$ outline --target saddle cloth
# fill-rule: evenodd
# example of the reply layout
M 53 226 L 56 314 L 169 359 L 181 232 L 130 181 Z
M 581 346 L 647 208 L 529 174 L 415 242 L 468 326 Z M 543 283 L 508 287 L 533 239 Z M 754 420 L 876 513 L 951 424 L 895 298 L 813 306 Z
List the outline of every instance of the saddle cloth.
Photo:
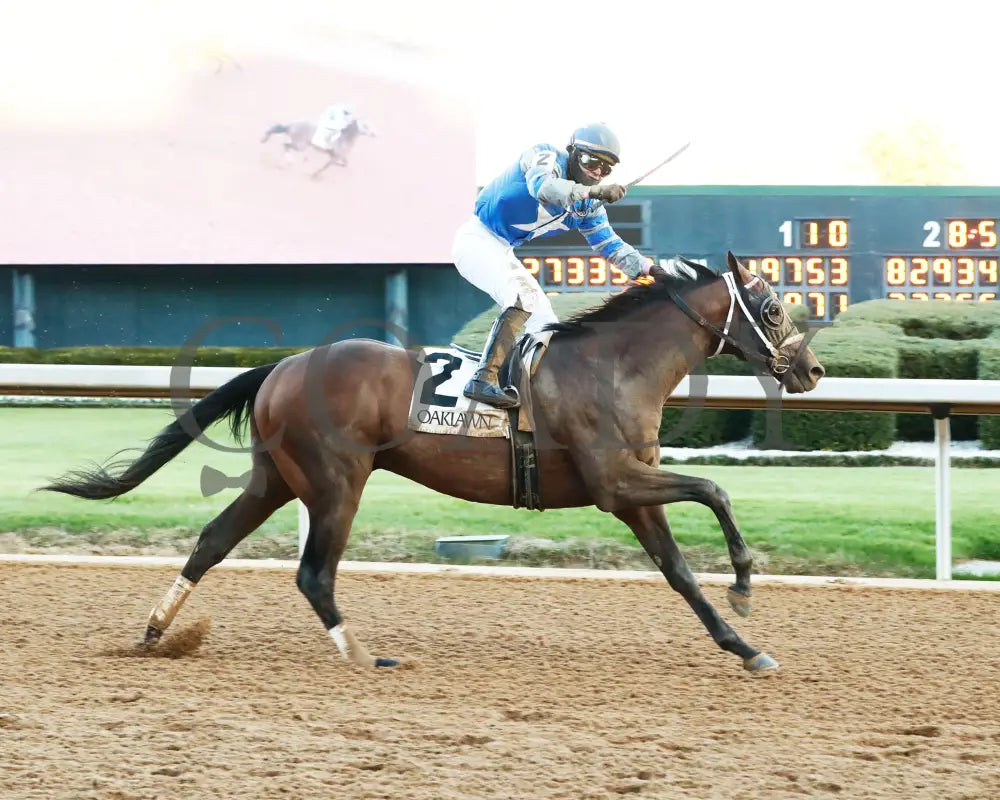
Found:
M 476 371 L 481 354 L 453 344 L 449 347 L 423 347 L 417 353 L 419 368 L 410 405 L 408 429 L 417 432 L 477 437 L 511 438 L 508 411 L 470 400 L 463 395 L 463 388 Z M 538 335 L 524 335 L 512 349 L 500 372 L 500 384 L 506 385 L 512 372 L 516 375 L 527 375 L 534 370 L 552 333 L 546 332 Z M 533 430 L 530 413 L 520 413 L 518 417 L 517 430 L 528 431 Z M 513 359 L 521 360 L 524 369 L 511 369 Z M 519 388 L 523 399 L 527 388 L 527 380 Z M 521 411 L 526 412 L 529 403 L 523 403 Z

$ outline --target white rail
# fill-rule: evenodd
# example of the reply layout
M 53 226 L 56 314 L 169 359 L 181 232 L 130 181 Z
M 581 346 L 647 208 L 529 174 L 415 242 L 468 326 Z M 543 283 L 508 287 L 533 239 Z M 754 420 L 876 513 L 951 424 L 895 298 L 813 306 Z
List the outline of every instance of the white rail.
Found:
M 826 411 L 890 411 L 933 414 L 935 418 L 936 461 L 936 579 L 951 579 L 950 416 L 957 414 L 1000 414 L 1000 381 L 918 380 L 867 378 L 824 378 L 813 392 L 797 395 L 782 394 L 779 399 L 772 381 L 768 386 L 750 376 L 692 376 L 684 379 L 667 401 L 672 406 L 702 405 L 706 407 L 757 409 L 775 408 Z M 242 372 L 245 368 L 195 367 L 183 371 L 163 366 L 112 366 L 0 364 L 0 394 L 43 396 L 138 397 L 168 397 L 173 395 L 202 396 Z M 309 527 L 305 507 L 299 502 L 299 549 L 301 553 Z

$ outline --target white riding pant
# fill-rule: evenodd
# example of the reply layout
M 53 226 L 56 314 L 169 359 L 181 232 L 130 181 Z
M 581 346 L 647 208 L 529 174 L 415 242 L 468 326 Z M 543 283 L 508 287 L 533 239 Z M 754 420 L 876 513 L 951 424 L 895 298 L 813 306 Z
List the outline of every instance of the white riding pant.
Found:
M 330 106 L 323 114 L 318 121 L 312 142 L 315 146 L 328 150 L 350 122 L 350 114 L 340 106 Z
M 313 145 L 322 149 L 330 149 L 342 132 L 344 128 L 333 126 L 322 126 L 317 126 L 311 141 Z
M 531 314 L 525 326 L 525 332 L 536 333 L 548 324 L 558 322 L 550 301 L 534 276 L 527 270 L 516 256 L 511 245 L 484 225 L 475 215 L 459 227 L 453 241 L 452 258 L 459 272 L 466 280 L 489 295 L 503 309 L 519 304 L 521 308 Z

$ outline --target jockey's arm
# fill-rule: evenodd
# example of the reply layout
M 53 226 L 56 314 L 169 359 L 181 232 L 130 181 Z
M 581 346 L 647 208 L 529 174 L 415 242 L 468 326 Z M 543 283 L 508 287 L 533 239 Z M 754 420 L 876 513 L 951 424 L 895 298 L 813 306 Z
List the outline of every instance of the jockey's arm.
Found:
M 545 145 L 538 145 L 522 154 L 520 165 L 525 178 L 529 194 L 537 200 L 569 210 L 576 202 L 589 198 L 589 187 L 567 179 L 562 176 L 555 149 Z
M 612 265 L 620 269 L 633 279 L 648 274 L 654 262 L 649 258 L 642 255 L 633 247 L 624 241 L 612 228 L 605 208 L 601 208 L 598 212 L 592 215 L 579 229 L 592 249 Z

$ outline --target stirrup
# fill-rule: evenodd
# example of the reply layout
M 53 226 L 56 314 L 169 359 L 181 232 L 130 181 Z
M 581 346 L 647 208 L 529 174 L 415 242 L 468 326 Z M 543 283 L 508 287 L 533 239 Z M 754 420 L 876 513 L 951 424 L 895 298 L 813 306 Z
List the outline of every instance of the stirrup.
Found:
M 520 406 L 520 396 L 516 387 L 511 386 L 503 388 L 480 379 L 474 379 L 468 382 L 463 390 L 463 395 L 468 399 L 497 408 L 503 409 L 512 408 Z

